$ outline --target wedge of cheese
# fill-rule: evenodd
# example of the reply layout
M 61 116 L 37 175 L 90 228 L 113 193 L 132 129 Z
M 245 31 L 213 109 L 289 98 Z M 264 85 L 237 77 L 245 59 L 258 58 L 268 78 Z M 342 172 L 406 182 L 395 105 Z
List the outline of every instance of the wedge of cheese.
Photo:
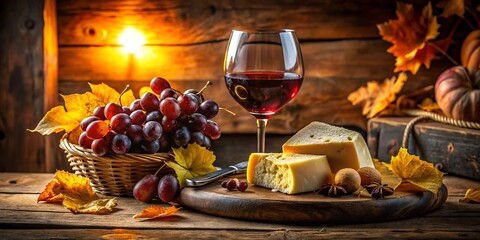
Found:
M 326 156 L 299 154 L 265 153 L 252 153 L 249 159 L 247 171 L 247 181 L 256 185 L 289 194 L 294 194 L 313 191 L 317 189 L 323 184 L 330 180 L 332 175 Z
M 313 122 L 308 125 L 299 131 L 286 142 L 282 147 L 284 153 L 312 154 L 319 155 L 326 155 L 332 172 L 334 173 L 343 168 L 350 168 L 357 169 L 361 167 L 374 167 L 372 159 L 367 146 L 363 138 L 359 133 L 343 128 L 334 126 L 319 122 Z

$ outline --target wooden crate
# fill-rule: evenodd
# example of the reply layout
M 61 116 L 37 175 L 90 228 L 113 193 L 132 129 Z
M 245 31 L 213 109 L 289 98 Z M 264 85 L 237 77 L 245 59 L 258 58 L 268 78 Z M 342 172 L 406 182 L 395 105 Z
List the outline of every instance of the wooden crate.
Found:
M 432 163 L 440 170 L 447 173 L 471 178 L 480 180 L 480 130 L 461 128 L 434 122 L 417 123 L 409 137 L 408 149 L 410 154 L 419 155 L 422 159 Z M 402 144 L 403 133 L 407 124 L 412 118 L 380 118 L 376 119 L 371 119 L 368 123 L 368 143 L 370 152 L 373 157 L 385 162 L 390 162 L 391 157 L 397 154 Z

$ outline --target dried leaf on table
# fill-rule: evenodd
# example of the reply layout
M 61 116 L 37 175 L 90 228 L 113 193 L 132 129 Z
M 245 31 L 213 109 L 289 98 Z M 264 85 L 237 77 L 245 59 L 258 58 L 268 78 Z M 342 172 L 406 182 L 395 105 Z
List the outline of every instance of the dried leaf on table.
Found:
M 406 148 L 400 148 L 397 156 L 392 156 L 391 161 L 391 166 L 392 170 L 397 176 L 401 177 L 403 181 L 407 182 L 413 185 L 413 188 L 409 189 L 412 191 L 416 191 L 420 190 L 425 191 L 429 191 L 436 195 L 438 193 L 438 189 L 442 186 L 443 183 L 442 178 L 444 174 L 434 167 L 433 164 L 422 160 L 416 155 L 410 155 Z
M 391 103 L 395 101 L 397 95 L 402 89 L 407 79 L 407 75 L 402 72 L 396 78 L 395 76 L 390 79 L 385 79 L 381 84 L 376 81 L 372 81 L 368 82 L 366 87 L 364 86 L 349 94 L 348 99 L 353 105 L 363 104 L 362 114 L 367 116 L 368 118 L 372 118 L 387 108 Z
M 443 11 L 441 15 L 443 17 L 448 17 L 454 15 L 456 15 L 462 18 L 464 17 L 465 9 L 465 5 L 464 0 L 440 0 L 436 5 L 437 7 L 442 8 L 443 8 Z
M 468 189 L 465 194 L 464 198 L 463 198 L 459 200 L 460 202 L 473 203 L 480 203 L 480 189 Z
M 212 165 L 216 158 L 212 151 L 210 151 L 196 143 L 188 144 L 187 148 L 173 148 L 174 155 L 175 161 L 167 162 L 166 163 L 170 168 L 174 169 L 181 187 L 185 187 L 187 178 L 192 178 L 197 176 L 204 175 L 216 170 L 216 168 Z
M 103 214 L 112 212 L 117 203 L 116 198 L 104 199 L 100 199 L 97 194 L 93 191 L 88 178 L 82 177 L 63 171 L 57 171 L 53 180 L 48 183 L 44 191 L 40 195 L 37 201 L 56 202 L 62 202 L 63 205 L 73 213 L 92 213 Z M 61 198 L 64 201 L 60 201 Z
M 430 112 L 441 111 L 439 105 L 430 98 L 426 98 L 417 106 L 422 110 Z
M 158 218 L 162 218 L 170 216 L 174 214 L 181 209 L 174 206 L 171 206 L 167 208 L 155 205 L 153 205 L 149 207 L 144 209 L 141 213 L 134 215 L 133 218 L 145 218 L 145 220 L 149 220 Z
M 377 170 L 381 173 L 382 177 L 382 182 L 383 184 L 387 184 L 394 189 L 395 189 L 402 183 L 402 179 L 393 172 L 391 168 L 391 164 L 379 161 L 378 159 L 374 159 L 374 165 Z
M 378 24 L 377 27 L 383 39 L 394 44 L 387 51 L 396 57 L 395 72 L 410 71 L 415 75 L 422 64 L 429 68 L 431 60 L 434 59 L 438 50 L 427 42 L 436 38 L 439 34 L 438 30 L 440 26 L 432 12 L 432 8 L 430 2 L 424 7 L 420 15 L 416 12 L 412 4 L 397 2 L 397 7 L 396 14 L 398 19 L 388 21 L 382 24 Z

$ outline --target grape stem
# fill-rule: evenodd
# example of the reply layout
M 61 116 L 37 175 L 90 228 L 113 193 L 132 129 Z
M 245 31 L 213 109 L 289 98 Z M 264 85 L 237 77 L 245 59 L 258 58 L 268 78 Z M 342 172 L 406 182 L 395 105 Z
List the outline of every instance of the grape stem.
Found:
M 154 176 L 158 176 L 156 175 L 164 168 L 166 164 L 164 162 L 163 165 L 158 169 L 154 175 Z
M 123 107 L 121 100 L 121 98 L 126 91 L 130 88 L 129 84 L 127 84 L 125 88 L 120 94 L 118 100 L 118 101 L 121 107 L 122 105 Z
M 219 107 L 221 108 L 218 109 L 223 110 L 229 113 L 234 116 L 237 116 L 235 115 L 237 114 L 232 111 L 226 108 Z
M 197 93 L 197 95 L 201 95 L 202 93 L 208 86 L 214 84 L 210 81 L 207 81 L 206 85 Z

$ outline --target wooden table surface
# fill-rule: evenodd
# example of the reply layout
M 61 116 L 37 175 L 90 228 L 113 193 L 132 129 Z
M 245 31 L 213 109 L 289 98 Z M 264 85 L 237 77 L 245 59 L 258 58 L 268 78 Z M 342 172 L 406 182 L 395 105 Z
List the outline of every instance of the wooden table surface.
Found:
M 449 195 L 447 200 L 442 208 L 422 217 L 389 222 L 351 225 L 287 225 L 270 223 L 252 222 L 224 218 L 207 215 L 184 208 L 177 213 L 174 217 L 151 221 L 140 221 L 131 217 L 149 205 L 127 197 L 119 198 L 117 211 L 107 215 L 73 214 L 61 205 L 40 203 L 36 204 L 36 199 L 48 181 L 53 178 L 53 174 L 11 173 L 0 173 L 0 239 L 46 239 L 51 238 L 76 239 L 192 239 L 293 239 L 326 238 L 330 239 L 375 238 L 391 239 L 396 238 L 423 239 L 480 239 L 480 204 L 470 204 L 458 202 L 468 188 L 480 188 L 480 182 L 451 176 L 444 176 L 444 183 L 448 187 Z

